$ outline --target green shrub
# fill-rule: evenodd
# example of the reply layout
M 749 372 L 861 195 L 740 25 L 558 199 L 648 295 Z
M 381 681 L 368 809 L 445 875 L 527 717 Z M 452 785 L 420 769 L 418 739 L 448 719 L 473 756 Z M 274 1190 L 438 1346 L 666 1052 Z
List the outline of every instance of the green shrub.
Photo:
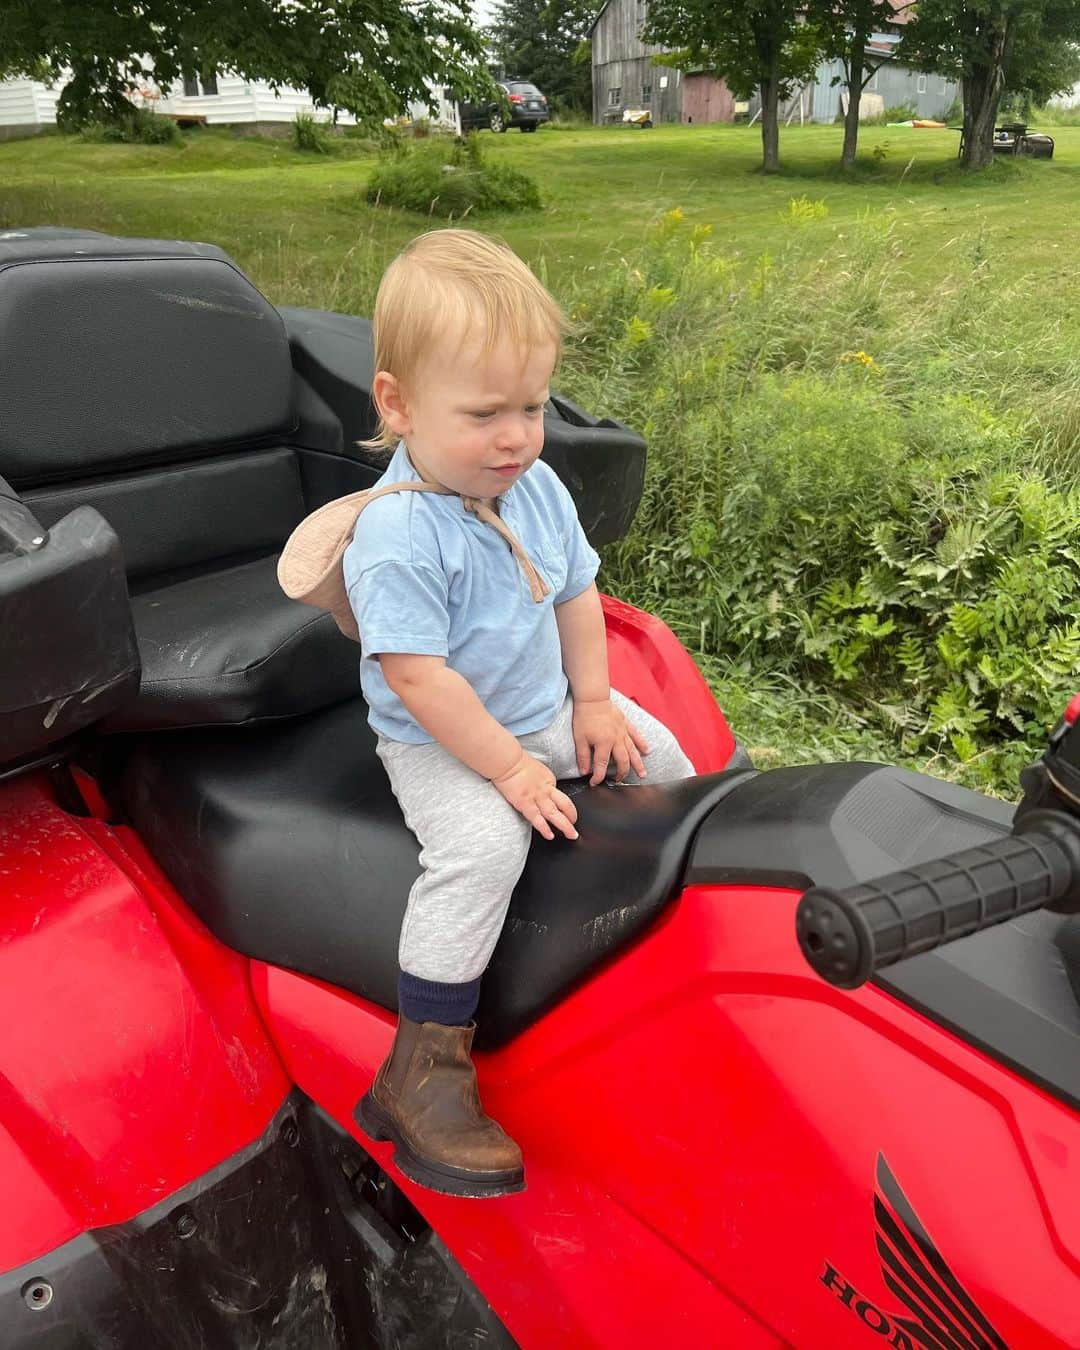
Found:
M 918 115 L 916 105 L 909 103 L 885 107 L 881 118 L 885 123 L 894 122 L 902 122 L 915 119 Z
M 987 294 L 985 248 L 980 239 L 932 301 L 916 305 L 900 286 L 902 261 L 886 215 L 833 231 L 825 212 L 803 198 L 790 208 L 791 246 L 748 265 L 714 250 L 707 227 L 690 228 L 677 210 L 666 215 L 641 251 L 588 274 L 570 297 L 575 330 L 558 384 L 588 407 L 613 413 L 643 432 L 651 445 L 645 493 L 631 535 L 605 551 L 605 583 L 615 592 L 662 615 L 710 670 L 789 681 L 807 697 L 841 707 L 894 758 L 943 754 L 971 783 L 1014 791 L 1016 766 L 1031 757 L 1080 679 L 1080 488 L 1073 488 L 1080 459 L 1080 373 L 1064 327 L 1058 344 L 999 340 L 1017 297 L 1006 284 Z
M 292 125 L 292 139 L 295 148 L 301 152 L 325 155 L 332 154 L 332 145 L 331 136 L 325 124 L 309 114 L 298 112 Z
M 366 194 L 368 202 L 396 206 L 419 213 L 458 219 L 470 214 L 540 209 L 541 201 L 534 179 L 506 165 L 486 163 L 474 133 L 464 139 L 435 138 L 410 148 L 400 141 L 385 152 L 370 179 Z
M 145 108 L 132 107 L 130 111 L 124 111 L 117 120 L 105 123 L 94 121 L 86 123 L 80 130 L 80 138 L 90 142 L 103 142 L 158 145 L 182 145 L 183 137 L 175 121 Z

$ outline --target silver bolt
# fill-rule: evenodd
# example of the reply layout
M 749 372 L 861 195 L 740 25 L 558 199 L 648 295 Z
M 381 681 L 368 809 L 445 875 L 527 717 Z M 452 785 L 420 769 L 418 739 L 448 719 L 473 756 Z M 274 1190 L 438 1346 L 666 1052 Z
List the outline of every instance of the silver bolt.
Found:
M 50 1283 L 43 1279 L 38 1278 L 29 1280 L 23 1287 L 22 1294 L 26 1306 L 34 1311 L 41 1311 L 48 1307 L 54 1297 L 54 1290 Z

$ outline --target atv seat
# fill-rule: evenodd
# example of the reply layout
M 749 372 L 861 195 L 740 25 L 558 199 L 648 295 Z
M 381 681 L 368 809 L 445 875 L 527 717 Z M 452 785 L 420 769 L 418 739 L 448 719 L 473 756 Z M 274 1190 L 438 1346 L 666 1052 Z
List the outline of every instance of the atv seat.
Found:
M 90 232 L 32 231 L 8 233 L 0 247 L 0 470 L 46 530 L 80 507 L 96 509 L 120 539 L 143 675 L 138 695 L 113 713 L 107 725 L 123 730 L 256 721 L 308 711 L 356 693 L 356 653 L 328 616 L 293 604 L 277 588 L 273 569 L 280 545 L 305 513 L 331 496 L 372 485 L 375 469 L 341 453 L 341 429 L 296 378 L 283 318 L 217 247 L 168 241 L 114 239 Z
M 409 889 L 419 870 L 416 841 L 406 827 L 376 754 L 363 703 L 354 700 L 307 717 L 257 729 L 221 728 L 141 738 L 126 764 L 120 789 L 124 804 L 143 841 L 186 901 L 222 942 L 254 958 L 310 974 L 390 1008 L 396 1007 L 398 937 Z M 497 1046 L 522 1031 L 606 959 L 630 943 L 678 894 L 695 833 L 714 807 L 753 771 L 735 770 L 668 785 L 588 789 L 581 782 L 563 786 L 576 797 L 583 830 L 578 842 L 536 840 L 482 988 L 478 1044 Z

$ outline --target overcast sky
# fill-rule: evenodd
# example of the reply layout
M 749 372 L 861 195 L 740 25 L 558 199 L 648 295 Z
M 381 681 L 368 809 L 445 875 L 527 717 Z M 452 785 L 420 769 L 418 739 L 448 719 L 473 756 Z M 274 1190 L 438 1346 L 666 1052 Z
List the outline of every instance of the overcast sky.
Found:
M 473 0 L 472 7 L 477 25 L 481 27 L 487 26 L 491 22 L 494 11 L 494 5 L 493 0 Z

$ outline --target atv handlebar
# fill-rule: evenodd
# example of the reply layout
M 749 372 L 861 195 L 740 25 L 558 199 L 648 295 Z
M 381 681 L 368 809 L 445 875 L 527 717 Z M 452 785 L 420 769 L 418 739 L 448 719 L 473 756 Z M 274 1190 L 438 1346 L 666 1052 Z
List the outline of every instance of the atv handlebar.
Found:
M 858 988 L 878 969 L 1037 908 L 1068 902 L 1071 909 L 1080 903 L 1080 822 L 1058 810 L 1036 809 L 1019 818 L 1011 836 L 889 874 L 877 880 L 843 889 L 816 887 L 805 892 L 796 911 L 796 930 L 802 952 L 813 969 L 831 984 L 845 988 Z

